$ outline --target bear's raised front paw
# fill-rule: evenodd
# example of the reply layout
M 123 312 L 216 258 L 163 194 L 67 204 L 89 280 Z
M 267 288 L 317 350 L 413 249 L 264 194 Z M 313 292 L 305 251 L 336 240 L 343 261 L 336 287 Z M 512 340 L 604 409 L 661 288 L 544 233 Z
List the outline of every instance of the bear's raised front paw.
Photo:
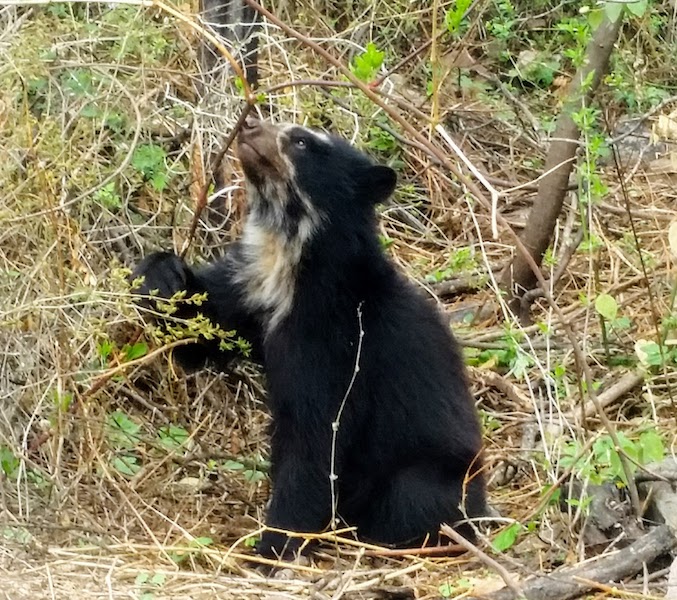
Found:
M 149 296 L 154 292 L 159 298 L 170 299 L 176 292 L 188 289 L 189 269 L 183 260 L 176 254 L 169 252 L 154 252 L 143 259 L 130 276 L 130 283 L 143 276 L 143 281 L 139 287 L 135 289 L 136 293 L 145 296 Z

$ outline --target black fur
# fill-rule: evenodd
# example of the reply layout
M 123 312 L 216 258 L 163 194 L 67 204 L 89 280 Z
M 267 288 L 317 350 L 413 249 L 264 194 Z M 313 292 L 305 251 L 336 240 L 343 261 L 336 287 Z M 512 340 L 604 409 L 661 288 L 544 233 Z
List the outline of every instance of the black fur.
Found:
M 208 300 L 203 310 L 226 329 L 236 329 L 259 349 L 266 374 L 273 422 L 271 433 L 272 499 L 266 520 L 269 526 L 293 531 L 318 532 L 328 528 L 332 517 L 331 468 L 332 426 L 353 376 L 359 346 L 359 369 L 346 400 L 337 435 L 335 460 L 337 515 L 367 541 L 401 545 L 419 544 L 428 536 L 437 541 L 439 525 L 486 514 L 485 490 L 480 468 L 481 435 L 476 412 L 465 379 L 463 362 L 448 328 L 432 304 L 400 274 L 380 249 L 373 204 L 387 199 L 396 184 L 393 170 L 376 165 L 340 138 L 328 140 L 303 128 L 280 129 L 250 121 L 240 140 L 240 156 L 248 179 L 250 212 L 245 230 L 253 223 L 289 240 L 300 234 L 299 219 L 313 221 L 312 233 L 303 243 L 299 263 L 293 267 L 293 299 L 287 311 L 271 325 L 275 308 L 252 306 L 247 285 L 236 277 L 251 259 L 244 241 L 236 243 L 222 261 L 194 270 L 173 254 L 155 253 L 141 262 L 134 276 L 145 275 L 144 293 L 157 288 L 165 296 L 174 290 L 207 291 Z M 267 556 L 297 549 L 298 540 L 268 531 L 257 548 Z M 265 196 L 266 184 L 276 179 L 283 182 L 287 203 Z M 258 140 L 273 135 L 294 169 L 285 174 L 271 141 Z M 200 357 L 222 364 L 225 358 L 215 349 L 204 345 Z M 456 529 L 472 538 L 472 528 L 463 523 Z M 360 346 L 359 311 L 364 335 Z

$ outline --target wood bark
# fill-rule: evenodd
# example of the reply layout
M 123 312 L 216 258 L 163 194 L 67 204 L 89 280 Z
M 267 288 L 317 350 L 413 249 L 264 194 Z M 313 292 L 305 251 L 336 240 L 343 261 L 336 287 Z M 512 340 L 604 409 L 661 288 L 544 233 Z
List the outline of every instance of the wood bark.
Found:
M 230 43 L 232 47 L 236 49 L 235 57 L 239 51 L 247 80 L 251 87 L 256 87 L 258 78 L 258 41 L 256 33 L 258 29 L 259 13 L 242 0 L 201 0 L 201 10 L 204 21 L 212 26 L 215 32 Z M 206 45 L 203 49 L 202 56 L 202 63 L 205 68 L 210 69 L 214 67 L 220 58 L 210 46 Z
M 614 585 L 629 577 L 641 572 L 644 566 L 652 563 L 655 559 L 672 551 L 677 545 L 677 539 L 669 526 L 664 525 L 655 528 L 627 547 L 580 566 L 565 568 L 547 575 L 538 576 L 527 580 L 521 584 L 522 596 L 528 600 L 567 600 L 584 594 L 596 588 L 596 584 Z M 511 589 L 505 588 L 484 597 L 483 600 L 516 600 Z
M 531 210 L 521 239 L 536 264 L 540 266 L 544 254 L 550 243 L 563 205 L 575 159 L 580 132 L 572 117 L 572 113 L 589 104 L 608 66 L 609 60 L 621 26 L 622 18 L 613 23 L 605 19 L 595 31 L 586 51 L 587 61 L 578 71 L 570 85 L 566 100 L 557 121 L 546 160 L 544 175 L 539 184 L 537 197 Z M 529 319 L 520 308 L 520 299 L 523 294 L 535 287 L 537 279 L 523 254 L 517 251 L 512 262 L 503 274 L 502 283 L 512 301 L 511 307 L 524 320 Z

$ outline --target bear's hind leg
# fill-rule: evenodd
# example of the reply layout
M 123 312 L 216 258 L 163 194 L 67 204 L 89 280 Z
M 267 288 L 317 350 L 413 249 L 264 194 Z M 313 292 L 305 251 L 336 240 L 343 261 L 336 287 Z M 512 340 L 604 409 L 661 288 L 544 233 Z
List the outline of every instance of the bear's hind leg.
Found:
M 437 545 L 440 524 L 445 523 L 453 526 L 462 535 L 471 540 L 475 537 L 471 526 L 467 523 L 455 524 L 467 517 L 483 516 L 486 511 L 483 481 L 478 473 L 473 480 L 468 482 L 464 491 L 464 473 L 453 473 L 433 465 L 422 463 L 416 463 L 399 469 L 381 488 L 376 490 L 358 520 L 358 535 L 363 539 L 385 544 L 414 547 L 428 540 L 427 545 Z

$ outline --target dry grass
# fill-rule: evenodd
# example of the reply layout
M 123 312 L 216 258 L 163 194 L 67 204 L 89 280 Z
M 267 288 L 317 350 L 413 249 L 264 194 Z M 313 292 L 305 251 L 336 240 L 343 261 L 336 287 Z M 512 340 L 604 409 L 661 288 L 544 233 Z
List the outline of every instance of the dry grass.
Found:
M 310 565 L 295 565 L 275 577 L 264 577 L 245 559 L 247 540 L 259 531 L 267 495 L 264 390 L 260 373 L 245 365 L 228 377 L 207 372 L 187 377 L 173 371 L 165 351 L 133 359 L 126 345 L 154 341 L 143 332 L 119 268 L 133 265 L 145 250 L 183 246 L 193 217 L 193 204 L 206 159 L 235 123 L 240 103 L 238 90 L 224 72 L 200 72 L 196 32 L 158 9 L 88 3 L 22 7 L 0 4 L 0 425 L 0 594 L 8 598 L 370 598 L 389 587 L 413 587 L 420 598 L 437 596 L 447 583 L 454 592 L 490 590 L 496 580 L 471 559 L 372 558 L 360 546 L 331 546 Z M 527 571 L 583 557 L 579 512 L 541 506 L 542 491 L 567 470 L 560 462 L 567 441 L 585 442 L 604 434 L 594 417 L 584 428 L 573 409 L 582 402 L 575 365 L 561 328 L 545 305 L 535 309 L 536 327 L 505 326 L 497 317 L 506 310 L 489 272 L 510 260 L 511 247 L 490 237 L 490 216 L 476 210 L 459 185 L 441 172 L 416 148 L 398 143 L 386 154 L 397 161 L 404 182 L 393 205 L 383 209 L 382 230 L 394 259 L 432 293 L 438 288 L 425 277 L 440 270 L 481 276 L 486 284 L 447 307 L 455 312 L 489 306 L 483 318 L 457 326 L 474 363 L 473 382 L 485 423 L 487 463 L 494 476 L 491 499 L 505 517 L 536 524 L 535 534 L 525 535 L 515 554 Z M 588 225 L 600 244 L 575 254 L 553 294 L 572 324 L 601 386 L 617 380 L 625 369 L 609 365 L 592 300 L 602 291 L 614 296 L 633 326 L 610 339 L 610 353 L 632 358 L 636 339 L 656 339 L 655 319 L 671 315 L 675 279 L 666 231 L 677 205 L 674 168 L 628 168 L 626 183 L 641 247 L 647 259 L 652 295 L 647 292 L 616 172 L 609 166 L 600 171 L 611 192 L 591 211 Z M 541 134 L 529 130 L 525 109 L 540 119 L 558 108 L 555 93 L 523 93 L 520 106 L 486 82 L 487 71 L 499 67 L 488 57 L 461 88 L 450 74 L 431 101 L 448 112 L 445 122 L 472 161 L 506 188 L 534 180 L 545 148 Z M 433 5 L 382 1 L 366 5 L 355 2 L 344 15 L 330 4 L 308 3 L 292 17 L 284 4 L 276 12 L 348 62 L 372 36 L 387 55 L 387 67 L 428 39 Z M 268 93 L 264 108 L 275 119 L 329 125 L 378 154 L 379 125 L 394 127 L 355 90 L 294 87 Z M 608 414 L 630 437 L 645 429 L 658 429 L 668 453 L 674 451 L 673 364 L 612 406 Z M 243 209 L 238 164 L 228 156 L 221 177 L 227 189 L 204 215 L 188 257 L 207 260 L 236 234 Z M 262 32 L 261 73 L 263 88 L 290 80 L 338 77 L 300 44 L 267 25 Z M 428 114 L 432 105 L 423 92 L 429 53 L 423 52 L 383 85 L 421 132 L 429 127 L 414 106 Z M 662 86 L 675 67 L 675 51 L 661 53 L 640 26 L 618 51 L 623 66 L 632 47 L 655 53 L 651 69 L 637 74 L 637 84 Z M 517 228 L 523 222 L 531 192 L 524 187 L 504 195 L 501 210 Z M 564 216 L 553 251 L 557 257 L 581 222 L 575 198 Z M 477 54 L 492 45 L 472 28 L 459 44 Z M 616 120 L 622 109 L 609 98 L 607 118 Z M 488 370 L 503 374 L 499 380 L 482 375 Z M 159 163 L 151 154 L 163 148 Z

